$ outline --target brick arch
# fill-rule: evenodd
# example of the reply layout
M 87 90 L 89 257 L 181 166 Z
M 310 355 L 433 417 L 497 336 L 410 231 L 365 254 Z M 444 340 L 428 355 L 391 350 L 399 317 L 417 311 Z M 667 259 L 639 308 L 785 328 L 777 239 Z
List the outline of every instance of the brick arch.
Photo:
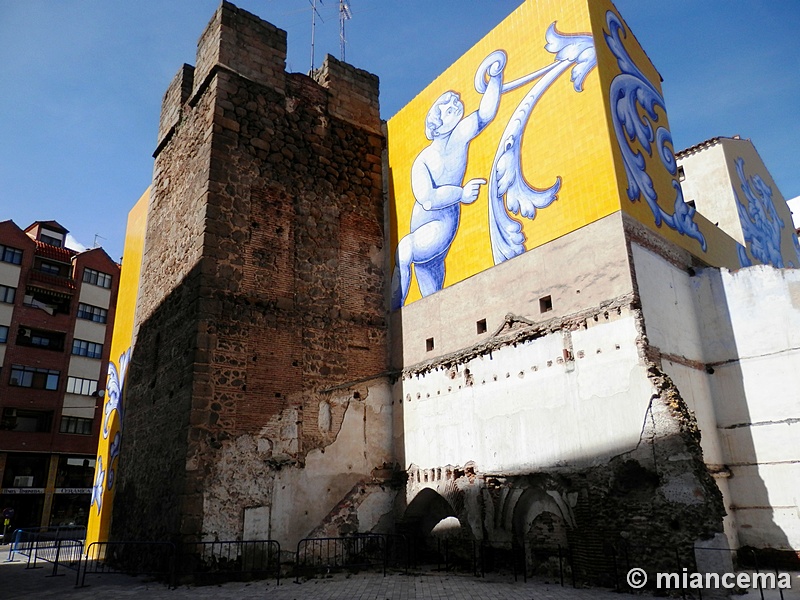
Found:
M 561 506 L 546 490 L 540 487 L 529 487 L 518 497 L 513 507 L 512 525 L 514 537 L 518 539 L 525 537 L 533 522 L 544 513 L 550 513 L 568 528 L 572 526 L 570 515 L 565 515 Z
M 418 536 L 427 536 L 438 522 L 447 517 L 458 517 L 452 504 L 432 486 L 425 486 L 418 490 L 407 506 L 400 523 L 403 529 Z

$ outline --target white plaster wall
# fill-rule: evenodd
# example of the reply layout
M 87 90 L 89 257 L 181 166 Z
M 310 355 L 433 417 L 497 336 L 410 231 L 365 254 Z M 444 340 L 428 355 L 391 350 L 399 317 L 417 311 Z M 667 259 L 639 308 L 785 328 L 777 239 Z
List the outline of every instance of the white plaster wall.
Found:
M 741 544 L 739 537 L 739 526 L 737 518 L 738 514 L 733 503 L 733 494 L 731 491 L 729 483 L 731 475 L 730 471 L 725 471 L 715 475 L 714 479 L 723 496 L 723 502 L 726 513 L 723 519 L 723 525 L 724 533 L 727 539 L 727 544 L 728 548 L 739 548 Z
M 3 285 L 16 288 L 19 286 L 19 281 L 21 270 L 21 266 L 0 262 L 0 285 Z
M 525 472 L 559 466 L 585 466 L 605 461 L 610 456 L 633 449 L 638 442 L 653 389 L 637 354 L 635 321 L 632 315 L 624 314 L 616 320 L 602 322 L 586 330 L 574 332 L 572 339 L 576 360 L 563 362 L 564 337 L 560 332 L 515 346 L 506 346 L 488 356 L 476 358 L 465 364 L 453 378 L 447 370 L 434 371 L 397 382 L 395 390 L 402 425 L 396 428 L 398 452 L 405 466 L 416 465 L 422 468 L 463 465 L 473 460 L 483 472 Z M 465 369 L 469 369 L 474 385 L 466 385 Z
M 369 385 L 367 396 L 362 401 L 350 400 L 341 428 L 334 442 L 323 449 L 310 451 L 306 457 L 304 468 L 285 468 L 277 473 L 274 480 L 270 518 L 270 537 L 279 541 L 282 547 L 291 551 L 299 541 L 320 524 L 327 515 L 355 484 L 371 476 L 371 470 L 394 461 L 391 434 L 392 407 L 391 392 L 388 382 Z M 364 520 L 377 520 L 375 513 L 382 500 L 376 500 L 375 505 L 369 504 L 362 509 Z M 385 501 L 388 511 L 391 507 L 389 501 Z
M 746 424 L 779 421 L 791 416 L 800 418 L 800 397 L 796 385 L 798 370 L 800 366 L 800 349 L 750 358 L 744 358 L 734 363 L 716 366 L 713 380 L 716 391 L 715 408 L 718 426 L 724 428 Z
M 693 277 L 647 250 L 633 246 L 633 257 L 648 339 L 658 350 L 708 366 L 711 372 L 664 359 L 664 367 L 695 414 L 701 429 L 705 463 L 727 466 L 731 475 L 720 487 L 731 515 L 725 522 L 728 534 L 735 526 L 739 543 L 787 549 L 800 549 L 800 398 L 796 382 L 800 369 L 800 270 L 756 266 L 736 271 L 705 269 Z M 730 534 L 733 547 L 738 540 Z
M 458 283 L 426 298 L 416 301 L 391 314 L 392 356 L 396 367 L 407 366 L 457 351 L 484 341 L 501 326 L 506 315 L 510 313 L 536 321 L 544 321 L 596 307 L 601 303 L 631 292 L 632 288 L 621 213 L 617 212 L 591 224 Z M 545 313 L 540 313 L 539 298 L 550 295 L 554 309 Z M 477 334 L 476 321 L 486 319 L 488 331 L 484 334 Z M 426 351 L 427 338 L 434 338 L 434 351 Z
M 689 276 L 688 272 L 677 268 L 656 254 L 632 243 L 632 254 L 645 323 L 647 336 L 651 345 L 655 346 L 663 352 L 683 357 L 692 360 L 703 360 L 703 338 L 698 323 L 699 318 L 695 304 L 697 282 Z
M 83 282 L 80 288 L 79 300 L 80 302 L 108 309 L 110 305 L 111 293 L 110 289 L 108 289 L 95 285 L 89 283 Z
M 92 321 L 81 319 L 76 319 L 73 333 L 74 338 L 103 344 L 105 341 L 106 325 Z
M 356 508 L 359 527 L 359 531 L 373 531 L 378 527 L 381 520 L 387 515 L 392 513 L 397 492 L 388 488 L 382 489 L 373 487 L 363 502 Z
M 744 244 L 744 237 L 732 190 L 733 183 L 727 166 L 723 144 L 719 141 L 714 145 L 699 149 L 688 154 L 683 154 L 677 158 L 678 165 L 684 168 L 685 180 L 681 182 L 685 201 L 695 201 L 697 211 L 740 243 Z
M 701 444 L 705 463 L 711 465 L 723 465 L 728 461 L 720 437 L 717 433 L 717 417 L 715 413 L 709 381 L 709 375 L 705 372 L 673 362 L 664 360 L 662 364 L 663 369 L 671 378 L 680 392 L 682 397 L 689 408 L 694 414 L 701 432 Z
M 786 201 L 792 214 L 792 218 L 794 227 L 796 229 L 800 228 L 800 196 L 796 197 Z
M 713 296 L 702 295 L 698 300 L 703 307 L 703 317 L 710 312 L 726 311 L 729 316 L 729 330 L 735 340 L 736 355 L 743 358 L 761 356 L 785 351 L 790 348 L 800 348 L 800 271 L 792 269 L 777 269 L 763 264 L 731 272 L 723 269 L 718 275 L 715 269 L 703 274 L 711 280 Z M 705 326 L 702 333 L 705 338 L 712 340 L 728 332 Z M 732 358 L 728 352 L 708 356 L 711 361 L 723 361 Z M 724 306 L 717 305 L 724 298 Z

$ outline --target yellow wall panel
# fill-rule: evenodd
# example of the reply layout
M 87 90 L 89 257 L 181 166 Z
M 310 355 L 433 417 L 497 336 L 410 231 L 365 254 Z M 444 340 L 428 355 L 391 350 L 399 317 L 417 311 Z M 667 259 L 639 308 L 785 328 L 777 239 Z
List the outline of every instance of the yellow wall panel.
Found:
M 606 105 L 594 62 L 594 39 L 587 0 L 526 2 L 471 49 L 387 123 L 391 182 L 392 245 L 396 263 L 393 279 L 393 306 L 398 307 L 406 289 L 405 304 L 421 297 L 420 271 L 429 277 L 445 252 L 442 283 L 424 284 L 428 294 L 455 283 L 603 217 L 619 209 L 619 194 L 610 145 Z M 474 82 L 481 62 L 500 49 L 508 58 L 500 76 L 504 86 L 532 74 L 543 73 L 516 89 L 504 89 L 497 102 L 496 115 L 467 143 L 466 164 L 458 163 L 458 152 L 446 147 L 457 137 L 454 132 L 445 146 L 426 137 L 426 114 L 447 90 L 457 91 L 463 104 L 462 122 L 475 113 L 490 93 L 477 90 Z M 474 202 L 457 202 L 452 210 L 460 220 L 455 234 L 446 227 L 425 234 L 422 226 L 436 220 L 436 207 L 426 209 L 414 177 L 415 164 L 430 177 L 433 189 L 466 186 L 472 180 L 484 181 Z M 503 207 L 496 214 L 519 223 L 523 241 L 498 259 L 498 243 L 493 243 L 491 207 Z M 556 201 L 529 213 L 532 218 L 512 213 L 514 198 L 527 198 L 534 204 L 548 204 L 542 197 L 534 201 L 523 188 L 547 189 L 560 180 Z M 512 176 L 522 191 L 499 193 L 505 179 Z M 501 150 L 509 145 L 518 147 L 514 156 Z M 400 274 L 412 263 L 407 282 Z M 413 210 L 425 217 L 413 223 Z M 430 162 L 441 168 L 433 174 Z M 527 98 L 531 109 L 520 105 Z M 572 79 L 582 83 L 578 90 Z M 515 119 L 524 124 L 515 128 Z
M 103 408 L 101 433 L 99 440 L 93 491 L 86 540 L 87 548 L 92 542 L 107 541 L 110 528 L 118 464 L 119 445 L 122 433 L 122 408 L 124 401 L 124 379 L 131 350 L 135 315 L 144 245 L 149 194 L 148 188 L 129 213 L 128 218 L 110 356 L 109 374 Z
M 606 91 L 603 97 L 607 105 L 608 123 L 621 206 L 624 211 L 670 241 L 686 249 L 707 264 L 732 268 L 739 267 L 735 241 L 685 203 L 679 181 L 659 73 L 612 3 L 606 0 L 591 2 L 591 18 L 596 37 L 600 86 Z
M 732 191 L 739 215 L 747 247 L 739 247 L 740 263 L 744 266 L 757 263 L 770 264 L 778 268 L 789 267 L 800 268 L 800 243 L 795 233 L 790 209 L 752 143 L 745 140 L 724 140 L 726 164 L 733 187 Z

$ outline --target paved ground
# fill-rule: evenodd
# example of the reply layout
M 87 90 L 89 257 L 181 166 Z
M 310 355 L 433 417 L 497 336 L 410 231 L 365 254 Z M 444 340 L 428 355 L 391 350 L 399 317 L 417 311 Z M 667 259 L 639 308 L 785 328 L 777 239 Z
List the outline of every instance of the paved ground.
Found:
M 348 576 L 343 574 L 309 580 L 297 585 L 290 579 L 282 580 L 280 587 L 273 582 L 232 583 L 203 587 L 180 587 L 172 591 L 161 583 L 119 575 L 88 575 L 86 588 L 75 588 L 76 576 L 74 571 L 66 570 L 64 576 L 50 577 L 53 565 L 47 564 L 44 568 L 26 569 L 26 562 L 3 562 L 8 554 L 8 546 L 0 546 L 0 600 L 57 598 L 64 600 L 106 598 L 110 600 L 129 598 L 143 598 L 147 600 L 178 600 L 183 599 L 212 600 L 265 598 L 269 600 L 435 600 L 444 599 L 467 600 L 570 600 L 574 599 L 621 600 L 635 597 L 604 589 L 575 589 L 540 580 L 515 583 L 510 576 L 481 579 L 465 575 L 428 573 L 411 575 L 393 574 L 384 577 L 379 574 L 364 573 Z M 800 600 L 800 574 L 793 573 L 793 590 L 783 594 L 786 600 Z M 760 600 L 760 593 L 752 591 L 748 594 L 733 597 L 745 600 Z M 780 599 L 778 591 L 767 591 L 764 595 L 765 600 Z M 638 594 L 639 598 L 652 598 L 651 594 Z

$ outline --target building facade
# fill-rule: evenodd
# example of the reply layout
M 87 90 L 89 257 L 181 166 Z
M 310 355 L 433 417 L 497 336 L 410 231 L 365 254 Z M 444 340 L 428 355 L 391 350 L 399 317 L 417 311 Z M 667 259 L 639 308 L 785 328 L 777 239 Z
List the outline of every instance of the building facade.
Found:
M 658 73 L 610 1 L 527 1 L 385 125 L 378 119 L 378 79 L 330 57 L 312 76 L 285 73 L 285 33 L 224 1 L 199 40 L 196 67 L 183 66 L 164 96 L 147 219 L 129 234 L 145 238 L 133 331 L 124 334 L 132 349 L 124 387 L 125 419 L 110 536 L 122 539 L 275 539 L 290 549 L 303 537 L 398 531 L 423 538 L 442 527 L 463 540 L 502 548 L 571 546 L 592 580 L 611 572 L 609 543 L 697 549 L 749 545 L 791 552 L 800 546 L 800 533 L 791 518 L 798 498 L 793 452 L 764 453 L 764 439 L 788 439 L 797 407 L 760 391 L 789 384 L 786 365 L 797 360 L 795 339 L 775 335 L 752 346 L 752 327 L 783 332 L 781 322 L 799 319 L 793 298 L 800 255 L 786 206 L 748 141 L 738 140 L 720 168 L 738 178 L 738 187 L 709 186 L 687 152 L 675 161 Z M 747 319 L 747 291 L 762 285 L 777 299 L 756 321 Z M 725 204 L 730 223 L 709 207 Z
M 67 230 L 54 221 L 37 222 L 23 230 L 12 221 L 0 222 L 0 352 L 0 474 L 1 478 L 0 505 L 13 510 L 10 528 L 87 524 L 98 435 L 119 277 L 119 266 L 100 248 L 78 252 L 65 247 Z

